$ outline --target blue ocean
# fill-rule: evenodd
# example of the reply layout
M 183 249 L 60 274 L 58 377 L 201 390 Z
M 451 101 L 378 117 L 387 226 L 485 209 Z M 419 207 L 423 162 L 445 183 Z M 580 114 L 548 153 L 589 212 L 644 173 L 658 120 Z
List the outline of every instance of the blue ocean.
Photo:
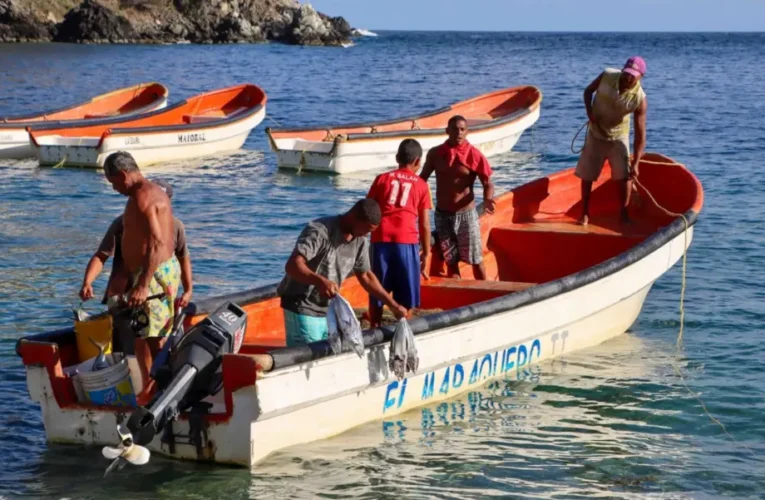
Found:
M 448 402 L 419 409 L 389 421 L 372 422 L 334 438 L 285 450 L 269 457 L 255 472 L 154 458 L 146 467 L 128 467 L 104 480 L 105 461 L 98 449 L 46 444 L 40 408 L 28 398 L 24 368 L 14 349 L 18 337 L 70 325 L 84 269 L 106 228 L 126 203 L 96 171 L 40 168 L 32 160 L 0 162 L 0 498 L 110 499 L 377 498 L 763 498 L 765 492 L 765 239 L 763 235 L 765 139 L 764 34 L 614 34 L 381 32 L 348 48 L 303 48 L 278 45 L 160 46 L 0 45 L 0 116 L 64 107 L 112 89 L 155 80 L 169 86 L 171 103 L 210 89 L 246 82 L 261 85 L 268 93 L 267 120 L 252 132 L 242 150 L 215 157 L 147 168 L 146 176 L 167 179 L 174 187 L 173 209 L 186 226 L 198 299 L 272 283 L 281 278 L 285 261 L 303 224 L 316 217 L 341 212 L 366 193 L 374 174 L 331 176 L 278 170 L 264 134 L 265 127 L 372 121 L 427 111 L 494 89 L 525 84 L 537 85 L 544 94 L 541 117 L 510 154 L 492 158 L 498 193 L 576 163 L 570 141 L 585 119 L 582 89 L 606 67 L 620 67 L 629 55 L 643 55 L 649 68 L 643 84 L 648 97 L 647 148 L 685 163 L 704 184 L 705 202 L 688 256 L 685 330 L 681 350 L 676 350 L 682 272 L 679 264 L 654 284 L 640 317 L 628 332 L 601 345 L 534 367 L 530 377 L 512 377 Z M 96 295 L 103 291 L 107 272 L 96 283 Z

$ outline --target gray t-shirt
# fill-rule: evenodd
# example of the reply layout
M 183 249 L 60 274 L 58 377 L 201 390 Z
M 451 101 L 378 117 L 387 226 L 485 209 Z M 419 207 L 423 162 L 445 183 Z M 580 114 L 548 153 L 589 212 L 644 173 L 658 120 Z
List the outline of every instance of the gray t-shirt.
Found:
M 307 265 L 312 271 L 336 283 L 340 286 L 345 279 L 354 273 L 370 271 L 369 244 L 366 237 L 357 237 L 346 243 L 345 236 L 339 227 L 340 215 L 315 220 L 306 225 L 297 240 L 295 251 L 306 259 Z M 297 314 L 312 316 L 326 316 L 330 299 L 322 295 L 316 287 L 299 282 L 286 275 L 277 288 L 277 293 L 281 298 L 281 307 Z

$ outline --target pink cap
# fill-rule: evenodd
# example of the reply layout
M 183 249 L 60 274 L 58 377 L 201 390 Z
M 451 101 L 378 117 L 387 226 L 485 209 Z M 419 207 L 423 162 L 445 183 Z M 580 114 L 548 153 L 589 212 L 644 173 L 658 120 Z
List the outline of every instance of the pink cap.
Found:
M 643 58 L 639 56 L 633 56 L 628 59 L 624 66 L 623 71 L 633 75 L 636 77 L 642 77 L 646 72 L 646 64 Z

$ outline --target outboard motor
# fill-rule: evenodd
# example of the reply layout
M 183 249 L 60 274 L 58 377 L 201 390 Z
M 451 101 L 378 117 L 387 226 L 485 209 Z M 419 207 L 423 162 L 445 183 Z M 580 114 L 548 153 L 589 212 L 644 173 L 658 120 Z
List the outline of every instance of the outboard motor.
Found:
M 174 420 L 180 412 L 187 410 L 206 397 L 217 393 L 223 388 L 222 365 L 223 354 L 237 353 L 241 347 L 246 329 L 247 316 L 244 310 L 232 302 L 226 302 L 202 321 L 194 326 L 184 335 L 173 349 L 164 365 L 156 367 L 155 378 L 158 390 L 148 407 L 138 407 L 132 414 L 125 425 L 120 425 L 118 430 L 121 440 L 119 448 L 105 447 L 102 453 L 108 458 L 124 459 L 130 462 L 131 453 L 135 454 L 134 448 L 150 443 L 166 424 Z M 140 453 L 148 459 L 148 450 Z

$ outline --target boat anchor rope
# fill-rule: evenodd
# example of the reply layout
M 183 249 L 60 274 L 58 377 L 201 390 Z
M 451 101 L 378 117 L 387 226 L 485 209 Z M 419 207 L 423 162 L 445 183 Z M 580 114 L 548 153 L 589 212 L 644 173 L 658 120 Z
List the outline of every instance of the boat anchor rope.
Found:
M 682 262 L 681 292 L 680 299 L 680 325 L 676 343 L 677 357 L 679 357 L 682 345 L 682 341 L 684 330 L 684 301 L 686 289 L 687 269 L 687 258 L 689 222 L 684 214 L 674 212 L 661 205 L 652 194 L 638 179 L 635 175 L 631 173 L 631 178 L 637 187 L 647 194 L 652 203 L 660 210 L 671 217 L 678 217 L 682 219 L 685 225 L 684 236 L 684 244 Z M 723 432 L 731 441 L 736 442 L 748 450 L 753 457 L 759 458 L 757 454 L 750 448 L 744 444 L 736 441 L 733 435 L 728 432 L 724 424 L 710 413 L 708 409 L 698 393 L 694 392 L 688 384 L 675 358 L 672 362 L 672 367 L 680 379 L 684 387 L 691 396 L 698 401 L 702 409 L 709 419 L 720 427 Z M 682 164 L 674 162 L 661 162 L 641 159 L 641 163 L 647 163 L 655 165 L 672 166 L 680 166 L 687 168 Z M 587 122 L 578 130 L 577 135 L 587 126 Z M 574 142 L 572 140 L 572 152 Z
M 68 157 L 64 156 L 61 161 L 52 167 L 54 169 L 60 168 L 64 166 Z

